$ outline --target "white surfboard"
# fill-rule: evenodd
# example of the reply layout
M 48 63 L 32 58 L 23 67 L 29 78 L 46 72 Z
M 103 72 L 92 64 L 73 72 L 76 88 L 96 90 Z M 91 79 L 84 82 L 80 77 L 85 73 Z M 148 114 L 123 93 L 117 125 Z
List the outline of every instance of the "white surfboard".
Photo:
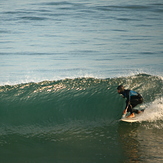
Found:
M 138 118 L 134 117 L 135 118 L 125 118 L 127 117 L 119 119 L 122 121 L 129 122 L 138 122 L 139 121 Z
M 145 109 L 143 109 L 139 111 L 143 111 L 141 113 L 137 114 L 134 115 L 136 116 L 132 118 L 128 118 L 126 117 L 130 114 L 128 112 L 126 115 L 122 115 L 122 119 L 121 117 L 120 121 L 129 122 L 139 122 L 140 121 L 140 117 L 144 112 Z
M 140 121 L 140 118 L 139 118 L 143 113 L 143 112 L 139 114 L 135 114 L 135 117 L 131 118 L 127 118 L 128 115 L 127 114 L 124 118 L 122 115 L 122 119 L 121 117 L 120 121 L 131 122 L 136 122 Z M 143 109 L 142 111 L 144 111 Z

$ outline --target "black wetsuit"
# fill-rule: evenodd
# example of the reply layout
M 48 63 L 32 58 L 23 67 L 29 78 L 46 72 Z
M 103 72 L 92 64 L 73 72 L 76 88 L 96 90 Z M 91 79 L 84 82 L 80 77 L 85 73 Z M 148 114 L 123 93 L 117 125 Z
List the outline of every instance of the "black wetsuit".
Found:
M 128 106 L 127 112 L 130 112 L 132 115 L 133 111 L 134 113 L 138 113 L 138 110 L 134 109 L 133 108 L 139 104 L 140 104 L 144 101 L 143 100 L 142 96 L 138 93 L 134 91 L 130 90 L 125 90 L 122 92 L 121 93 L 125 99 L 126 98 L 127 98 L 126 103 L 126 107 L 124 108 L 127 108 Z

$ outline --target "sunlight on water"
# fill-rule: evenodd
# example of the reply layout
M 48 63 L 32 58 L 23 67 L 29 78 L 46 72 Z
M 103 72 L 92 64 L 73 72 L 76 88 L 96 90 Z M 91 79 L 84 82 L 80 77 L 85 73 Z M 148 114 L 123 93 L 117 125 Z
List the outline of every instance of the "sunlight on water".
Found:
M 162 35 L 163 23 L 162 13 L 163 9 L 162 0 L 153 1 L 145 0 L 128 1 L 128 0 L 117 1 L 109 0 L 89 0 L 49 1 L 43 0 L 35 1 L 9 0 L 5 1 L 1 0 L 0 5 L 0 32 L 1 36 L 0 49 L 0 152 L 0 162 L 8 163 L 29 162 L 49 163 L 53 162 L 62 163 L 94 163 L 123 162 L 127 163 L 150 162 L 163 162 L 162 132 L 163 104 L 162 97 L 163 87 L 163 54 L 162 45 L 163 39 Z M 146 109 L 139 122 L 130 124 L 119 121 L 126 101 L 118 96 L 116 89 L 118 84 L 123 84 L 126 88 L 140 92 L 144 98 L 144 104 L 137 107 Z

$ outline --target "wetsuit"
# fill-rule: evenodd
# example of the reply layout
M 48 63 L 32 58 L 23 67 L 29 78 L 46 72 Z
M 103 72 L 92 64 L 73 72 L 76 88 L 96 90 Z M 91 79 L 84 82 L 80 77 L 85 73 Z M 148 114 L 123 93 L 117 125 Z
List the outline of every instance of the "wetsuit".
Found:
M 126 107 L 124 108 L 127 108 L 128 106 L 127 112 L 130 112 L 132 115 L 133 111 L 134 113 L 138 113 L 138 110 L 134 109 L 133 108 L 139 104 L 140 104 L 144 101 L 143 100 L 142 96 L 138 93 L 134 91 L 130 90 L 125 90 L 122 92 L 121 93 L 125 99 L 126 98 L 127 98 L 126 103 Z

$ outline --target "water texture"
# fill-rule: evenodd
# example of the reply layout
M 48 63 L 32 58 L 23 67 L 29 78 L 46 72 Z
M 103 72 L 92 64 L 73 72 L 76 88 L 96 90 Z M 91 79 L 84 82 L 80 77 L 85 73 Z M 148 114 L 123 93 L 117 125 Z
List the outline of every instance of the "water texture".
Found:
M 15 162 L 20 161 L 32 161 L 36 159 L 36 162 L 86 162 L 106 162 L 111 161 L 120 162 L 121 159 L 129 162 L 134 159 L 143 161 L 154 160 L 158 161 L 163 159 L 161 150 L 157 153 L 158 159 L 152 151 L 163 147 L 161 134 L 163 126 L 162 120 L 163 116 L 162 89 L 163 80 L 159 77 L 143 74 L 134 76 L 110 79 L 79 78 L 73 79 L 68 79 L 57 81 L 45 81 L 37 83 L 30 83 L 14 85 L 0 86 L 0 112 L 1 110 L 0 121 L 1 125 L 0 130 L 0 150 L 2 162 L 10 162 L 11 159 L 15 159 Z M 116 86 L 121 83 L 141 93 L 146 101 L 136 109 L 146 109 L 144 114 L 140 119 L 138 123 L 130 124 L 119 121 L 124 105 L 124 99 L 119 97 L 116 91 Z M 150 152 L 146 150 L 147 146 L 150 148 L 151 144 L 157 145 L 157 149 L 153 148 Z M 7 158 L 7 153 L 12 157 Z M 156 133 L 148 134 L 156 130 Z M 154 140 L 156 136 L 157 141 Z M 146 142 L 148 138 L 148 143 Z M 155 158 L 150 158 L 152 156 Z
M 163 117 L 163 14 L 163 5 L 162 0 L 136 0 L 132 1 L 126 0 L 119 1 L 105 0 L 81 0 L 77 1 L 35 0 L 22 1 L 18 0 L 1 0 L 0 5 L 0 117 L 0 163 L 70 163 L 104 163 L 113 162 L 117 163 L 121 162 L 128 163 L 159 163 L 163 161 L 163 145 L 162 141 Z M 146 110 L 139 118 L 139 122 L 135 123 L 127 123 L 119 121 L 125 106 L 125 100 L 117 92 L 116 88 L 119 84 L 123 84 L 127 89 L 131 89 L 140 93 L 144 98 L 144 103 L 136 108 Z

